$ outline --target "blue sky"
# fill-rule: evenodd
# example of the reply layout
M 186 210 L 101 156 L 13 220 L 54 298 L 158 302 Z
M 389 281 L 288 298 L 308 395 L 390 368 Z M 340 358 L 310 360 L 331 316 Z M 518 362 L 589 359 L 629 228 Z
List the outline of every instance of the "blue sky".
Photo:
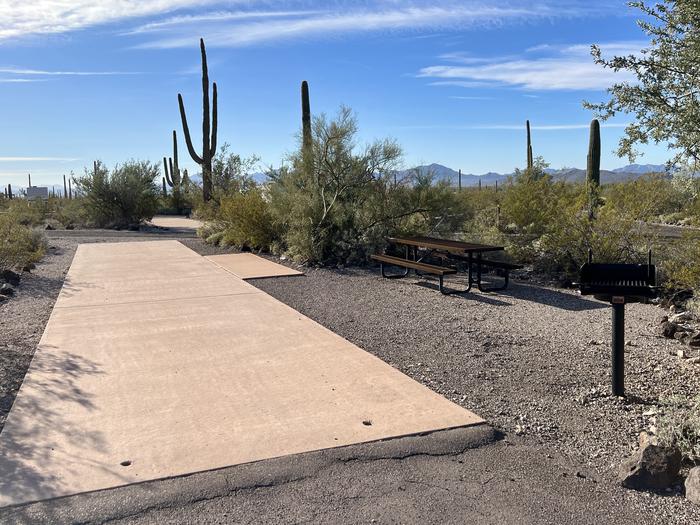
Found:
M 606 85 L 623 78 L 592 64 L 589 44 L 600 43 L 606 52 L 619 54 L 640 50 L 646 41 L 634 22 L 638 13 L 617 0 L 524 0 L 511 2 L 499 0 L 328 0 L 233 0 L 71 0 L 6 0 L 0 29 L 0 184 L 24 185 L 29 172 L 35 184 L 59 183 L 63 173 L 79 172 L 98 158 L 110 165 L 131 158 L 158 160 L 171 153 L 171 130 L 179 130 L 181 165 L 197 171 L 183 144 L 176 94 L 182 92 L 196 143 L 200 145 L 201 91 L 198 39 L 202 35 L 207 43 L 210 77 L 219 87 L 219 144 L 229 142 L 233 151 L 246 155 L 257 154 L 265 166 L 278 165 L 295 146 L 300 123 L 299 86 L 304 78 L 310 82 L 312 112 L 333 114 L 342 103 L 355 109 L 360 124 L 360 142 L 392 136 L 403 146 L 405 167 L 434 161 L 468 173 L 509 172 L 525 163 L 525 119 L 532 120 L 534 155 L 541 155 L 554 167 L 585 166 L 590 112 L 581 108 L 581 100 L 604 101 Z M 603 126 L 603 169 L 627 164 L 612 153 L 628 118 L 623 115 Z M 662 163 L 670 156 L 663 146 L 651 146 L 639 162 Z

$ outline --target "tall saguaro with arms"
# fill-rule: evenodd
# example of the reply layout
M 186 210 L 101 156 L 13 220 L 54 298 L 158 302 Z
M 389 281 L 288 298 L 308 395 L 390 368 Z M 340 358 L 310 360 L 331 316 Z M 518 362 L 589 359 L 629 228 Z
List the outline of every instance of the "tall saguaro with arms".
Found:
M 204 40 L 200 38 L 200 43 L 202 66 L 203 115 L 202 126 L 202 137 L 203 143 L 201 156 L 196 152 L 192 143 L 183 101 L 182 95 L 178 93 L 178 100 L 184 135 L 189 154 L 195 162 L 201 166 L 202 170 L 203 197 L 205 202 L 211 200 L 212 188 L 212 159 L 216 153 L 217 130 L 217 84 L 213 82 L 212 97 L 211 120 L 210 116 L 209 81 L 206 53 Z

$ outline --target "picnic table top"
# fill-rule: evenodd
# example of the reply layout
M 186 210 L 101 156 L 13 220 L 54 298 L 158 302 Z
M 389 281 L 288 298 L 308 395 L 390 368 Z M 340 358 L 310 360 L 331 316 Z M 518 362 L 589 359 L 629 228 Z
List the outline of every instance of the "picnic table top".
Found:
M 502 251 L 505 247 L 481 244 L 420 236 L 413 237 L 403 237 L 399 238 L 395 237 L 389 238 L 389 242 L 393 243 L 433 249 L 445 250 L 450 252 L 473 253 L 496 251 Z

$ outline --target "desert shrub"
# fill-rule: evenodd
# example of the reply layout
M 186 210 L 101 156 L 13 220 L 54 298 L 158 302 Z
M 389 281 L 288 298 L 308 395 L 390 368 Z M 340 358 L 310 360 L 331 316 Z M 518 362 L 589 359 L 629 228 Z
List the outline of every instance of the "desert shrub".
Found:
M 634 180 L 603 186 L 603 197 L 606 207 L 612 209 L 617 213 L 631 219 L 654 222 L 666 216 L 682 213 L 687 203 L 686 197 L 678 188 L 679 184 L 674 185 L 672 178 L 662 174 L 647 174 Z
M 531 169 L 521 171 L 516 169 L 511 182 L 504 190 L 501 211 L 506 229 L 513 233 L 524 235 L 540 235 L 546 232 L 552 221 L 558 206 L 557 190 L 564 189 L 563 183 L 554 183 L 550 175 L 544 171 L 548 165 L 539 157 Z
M 13 217 L 15 221 L 19 224 L 27 226 L 37 226 L 42 224 L 47 214 L 47 204 L 43 201 L 39 200 L 30 202 L 24 199 L 16 198 L 8 201 L 5 212 Z
M 437 233 L 451 231 L 463 220 L 458 209 L 460 203 L 454 191 L 445 184 L 436 184 L 432 175 L 414 170 L 404 173 L 397 170 L 402 153 L 400 148 L 392 139 L 378 140 L 362 148 L 356 146 L 357 121 L 348 108 L 342 108 L 332 121 L 321 115 L 314 120 L 312 147 L 307 151 L 300 150 L 289 157 L 287 165 L 268 174 L 269 180 L 270 210 L 281 241 L 276 247 L 285 251 L 296 260 L 317 263 L 347 263 L 365 261 L 368 255 L 384 245 L 387 236 L 400 233 Z
M 538 269 L 550 273 L 561 272 L 570 277 L 576 276 L 582 264 L 587 261 L 589 248 L 593 252 L 595 260 L 599 262 L 626 262 L 641 263 L 646 261 L 648 248 L 656 242 L 653 235 L 639 226 L 636 221 L 612 212 L 602 212 L 594 219 L 588 218 L 588 212 L 584 204 L 586 198 L 582 196 L 580 200 L 560 209 L 556 222 L 553 222 L 548 232 L 537 241 L 536 246 L 539 256 L 537 262 Z
M 667 245 L 663 253 L 662 268 L 666 283 L 669 288 L 700 290 L 700 235 L 696 232 L 692 231 L 684 234 L 682 238 Z
M 74 179 L 76 185 L 83 197 L 81 201 L 84 205 L 86 214 L 90 222 L 99 227 L 123 227 L 136 224 L 153 217 L 159 206 L 159 189 L 155 181 L 160 172 L 159 167 L 147 161 L 138 161 L 132 160 L 114 168 L 111 173 L 99 162 L 96 170 L 90 171 L 86 170 L 82 177 Z
M 659 417 L 657 423 L 657 435 L 661 445 L 677 447 L 685 458 L 691 461 L 700 461 L 700 398 L 690 399 L 678 396 L 662 402 L 663 412 Z
M 220 226 L 221 235 L 211 241 L 217 240 L 219 244 L 231 245 L 244 248 L 268 250 L 276 237 L 276 233 L 268 203 L 264 200 L 261 189 L 255 188 L 244 193 L 239 192 L 221 198 L 221 202 L 216 221 Z
M 40 232 L 34 230 L 18 221 L 16 216 L 10 213 L 0 213 L 0 271 L 19 268 L 33 262 L 37 262 L 44 255 L 46 247 L 45 239 Z
M 83 227 L 88 225 L 89 221 L 89 216 L 83 198 L 78 197 L 69 200 L 63 199 L 56 199 L 55 210 L 52 217 L 57 220 L 63 227 Z

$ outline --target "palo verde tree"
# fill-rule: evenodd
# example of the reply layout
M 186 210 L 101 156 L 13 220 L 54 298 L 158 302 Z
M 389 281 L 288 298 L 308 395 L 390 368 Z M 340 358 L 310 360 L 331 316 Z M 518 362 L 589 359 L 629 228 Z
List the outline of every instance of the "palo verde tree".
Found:
M 596 45 L 592 46 L 592 54 L 596 63 L 612 70 L 629 72 L 635 77 L 634 81 L 617 83 L 608 89 L 610 100 L 602 103 L 585 102 L 584 106 L 595 111 L 603 121 L 620 113 L 632 114 L 636 120 L 626 127 L 625 134 L 619 143 L 618 155 L 628 157 L 632 162 L 638 153 L 634 148 L 639 144 L 664 142 L 679 152 L 670 162 L 675 163 L 685 158 L 697 162 L 700 158 L 700 3 L 686 0 L 663 0 L 653 5 L 643 1 L 629 2 L 629 6 L 638 9 L 645 18 L 636 23 L 650 37 L 650 45 L 637 55 L 603 57 L 601 48 Z
M 200 38 L 200 45 L 202 65 L 202 83 L 203 105 L 202 136 L 203 143 L 201 156 L 196 152 L 192 143 L 186 116 L 182 95 L 178 93 L 178 103 L 187 147 L 191 157 L 202 169 L 202 176 L 203 198 L 205 202 L 210 201 L 212 194 L 212 159 L 216 153 L 217 131 L 217 83 L 213 82 L 212 93 L 211 121 L 210 117 L 209 80 L 206 52 L 204 41 Z

